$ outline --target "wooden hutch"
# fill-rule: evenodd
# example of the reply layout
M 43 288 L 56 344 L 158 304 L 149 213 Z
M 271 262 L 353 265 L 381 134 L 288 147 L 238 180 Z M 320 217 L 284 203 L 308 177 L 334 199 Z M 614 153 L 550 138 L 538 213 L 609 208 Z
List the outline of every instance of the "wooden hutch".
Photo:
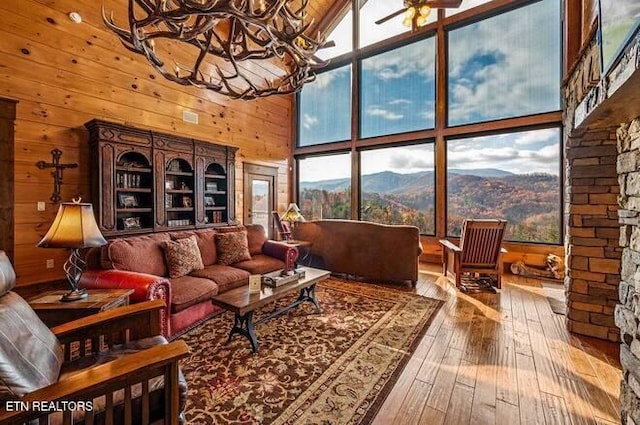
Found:
M 85 124 L 90 132 L 93 200 L 99 227 L 105 236 L 220 226 L 235 223 L 234 193 L 236 148 L 149 130 L 144 130 L 99 120 L 93 120 Z

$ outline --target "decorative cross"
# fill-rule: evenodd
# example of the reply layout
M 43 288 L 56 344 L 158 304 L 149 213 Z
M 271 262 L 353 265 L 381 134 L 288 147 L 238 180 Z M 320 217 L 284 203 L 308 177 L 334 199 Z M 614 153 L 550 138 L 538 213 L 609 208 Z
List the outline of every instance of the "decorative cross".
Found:
M 39 169 L 52 168 L 56 169 L 50 174 L 54 179 L 54 190 L 50 200 L 56 203 L 60 202 L 61 198 L 60 194 L 64 168 L 77 168 L 78 164 L 76 163 L 60 164 L 60 159 L 62 155 L 62 151 L 56 148 L 51 151 L 52 157 L 53 158 L 51 164 L 44 161 L 39 161 L 35 164 Z

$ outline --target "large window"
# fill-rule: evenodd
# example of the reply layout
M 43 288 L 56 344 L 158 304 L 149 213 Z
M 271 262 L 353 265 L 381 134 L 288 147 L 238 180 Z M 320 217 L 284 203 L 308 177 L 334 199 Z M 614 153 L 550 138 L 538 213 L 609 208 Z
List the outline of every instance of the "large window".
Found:
M 449 96 L 448 125 L 456 125 L 507 118 L 560 110 L 560 90 L 561 68 L 560 6 L 558 0 L 544 0 L 450 31 L 448 35 L 449 44 L 448 77 Z
M 336 69 L 318 74 L 315 81 L 304 86 L 299 98 L 299 146 L 306 146 L 329 142 L 348 140 L 351 136 L 350 116 L 351 110 L 351 66 L 345 66 Z
M 377 25 L 376 21 L 386 17 L 399 10 L 403 6 L 401 2 L 386 0 L 359 0 L 361 5 L 360 10 L 360 29 L 359 33 L 360 47 L 364 47 L 402 33 L 408 32 L 411 29 L 403 24 L 404 14 L 392 18 L 385 22 Z
M 330 30 L 339 47 L 320 52 L 325 57 L 333 57 L 333 63 L 299 94 L 299 133 L 294 155 L 299 167 L 298 200 L 307 219 L 348 218 L 384 223 L 416 225 L 422 234 L 439 238 L 459 236 L 463 221 L 468 218 L 502 218 L 509 221 L 506 237 L 508 241 L 562 244 L 562 213 L 561 10 L 561 0 L 463 0 L 460 9 L 433 10 L 426 27 L 418 28 L 415 16 L 413 33 L 402 22 L 406 17 L 401 2 L 386 0 L 356 0 Z M 396 12 L 401 12 L 384 23 L 375 22 Z M 352 38 L 359 38 L 358 45 L 352 46 Z
M 434 151 L 432 143 L 416 145 L 374 149 L 361 151 L 361 186 L 360 190 L 361 198 L 361 219 L 384 224 L 401 224 L 418 226 L 422 234 L 435 234 L 435 190 L 434 167 Z
M 298 161 L 299 183 L 298 189 L 299 193 L 299 205 L 302 214 L 307 220 L 324 219 L 349 219 L 351 215 L 351 157 L 349 153 L 309 157 Z
M 361 138 L 407 132 L 434 127 L 435 111 L 435 38 L 430 38 L 362 60 L 361 68 L 362 72 L 361 109 L 360 114 Z
M 344 17 L 329 34 L 325 39 L 334 43 L 335 47 L 323 48 L 317 51 L 317 56 L 323 60 L 327 60 L 352 51 L 353 46 L 352 41 L 352 28 L 353 22 L 351 9 L 349 10 Z
M 453 140 L 447 141 L 448 191 L 447 210 L 448 236 L 459 236 L 464 218 L 502 218 L 508 221 L 506 240 L 560 243 L 560 180 L 559 173 L 561 132 L 558 128 Z

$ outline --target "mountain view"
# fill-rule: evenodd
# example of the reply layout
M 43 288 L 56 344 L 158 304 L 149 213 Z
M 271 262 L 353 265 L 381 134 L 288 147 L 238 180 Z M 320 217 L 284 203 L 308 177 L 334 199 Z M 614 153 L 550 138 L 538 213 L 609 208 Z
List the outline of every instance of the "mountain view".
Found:
M 509 223 L 506 236 L 507 240 L 558 243 L 560 239 L 558 177 L 550 174 L 539 173 L 529 174 L 516 174 L 503 170 L 486 168 L 473 170 L 448 169 L 448 235 L 459 236 L 464 218 L 505 218 Z M 406 174 L 387 171 L 361 176 L 361 186 L 363 195 L 361 216 L 362 220 L 391 224 L 406 224 L 418 226 L 423 234 L 435 234 L 435 201 L 434 172 L 428 171 Z M 300 205 L 304 216 L 311 219 L 328 218 L 349 218 L 351 213 L 350 198 L 350 178 L 337 179 L 300 183 Z

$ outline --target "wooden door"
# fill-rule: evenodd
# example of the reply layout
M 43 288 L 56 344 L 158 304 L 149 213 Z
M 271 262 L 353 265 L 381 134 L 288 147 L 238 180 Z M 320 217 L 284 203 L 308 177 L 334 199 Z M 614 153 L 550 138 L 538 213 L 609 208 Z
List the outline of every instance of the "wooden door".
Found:
M 277 168 L 244 163 L 243 171 L 244 191 L 243 224 L 259 224 L 263 226 L 267 232 L 269 238 L 273 240 L 275 233 L 273 220 L 271 216 L 271 211 L 275 210 L 276 206 Z

